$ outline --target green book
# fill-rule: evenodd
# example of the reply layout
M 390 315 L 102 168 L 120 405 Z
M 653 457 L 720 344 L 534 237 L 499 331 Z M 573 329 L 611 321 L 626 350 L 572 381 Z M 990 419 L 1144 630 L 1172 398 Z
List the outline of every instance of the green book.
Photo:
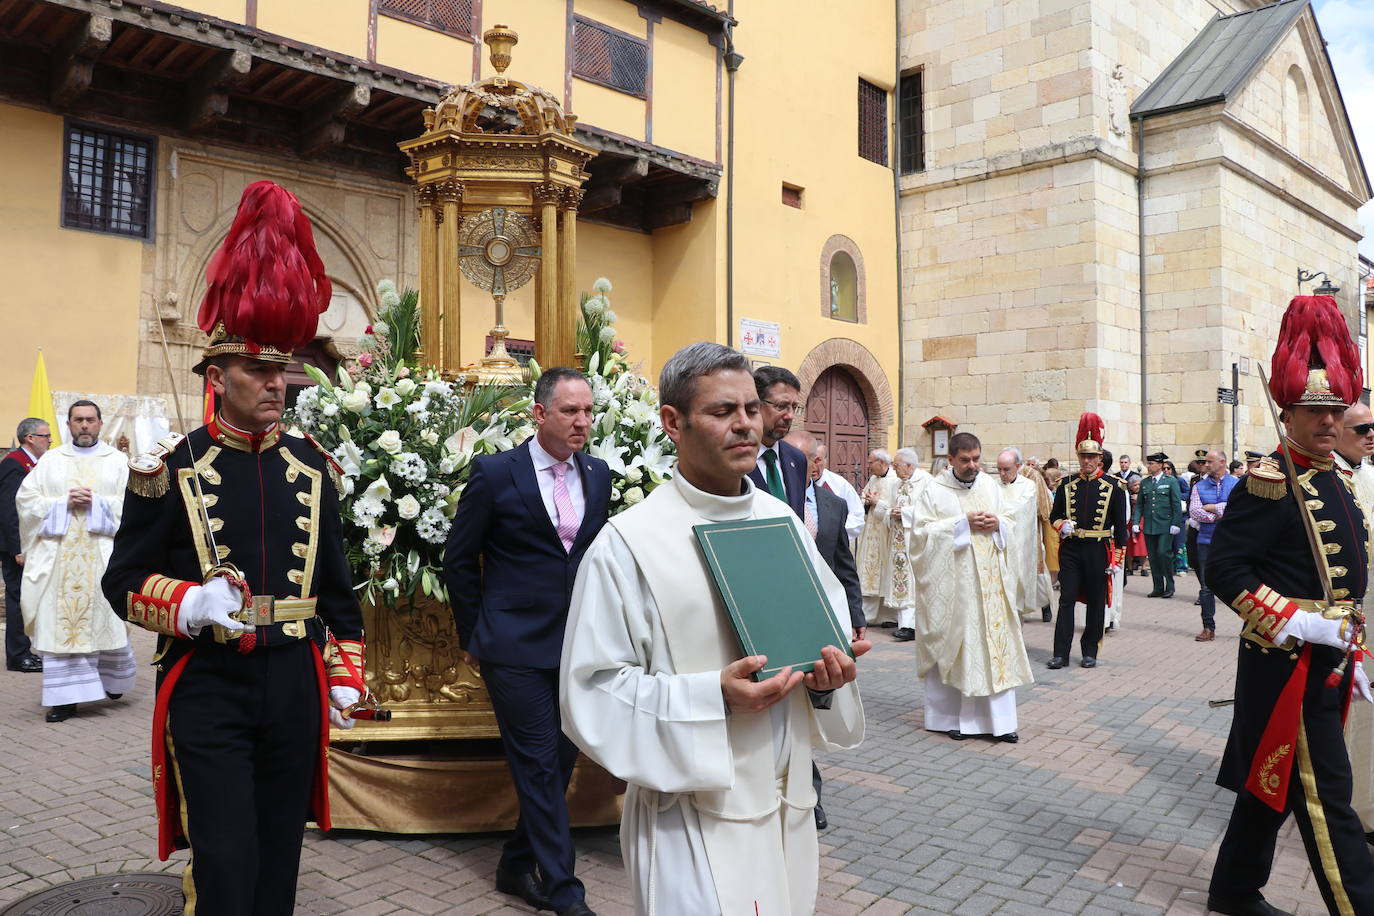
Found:
M 788 666 L 807 673 L 813 670 L 825 646 L 832 645 L 852 655 L 848 635 L 839 625 L 796 527 L 789 518 L 747 519 L 692 527 L 745 655 L 765 655 L 769 661 L 753 678 L 761 681 Z

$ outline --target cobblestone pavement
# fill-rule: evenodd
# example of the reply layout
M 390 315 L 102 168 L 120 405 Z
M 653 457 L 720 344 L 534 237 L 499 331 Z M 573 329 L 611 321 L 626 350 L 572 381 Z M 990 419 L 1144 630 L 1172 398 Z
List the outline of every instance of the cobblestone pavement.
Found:
M 1229 709 L 1208 709 L 1206 699 L 1231 697 L 1238 619 L 1221 609 L 1216 643 L 1194 643 L 1200 620 L 1192 603 L 1196 579 L 1184 577 L 1175 600 L 1144 599 L 1149 581 L 1130 577 L 1122 630 L 1106 639 L 1098 669 L 1046 670 L 1052 627 L 1036 619 L 1024 628 L 1037 683 L 1020 691 L 1020 744 L 952 740 L 925 731 L 911 645 L 896 643 L 882 630 L 861 670 L 869 739 L 855 752 L 829 755 L 822 762 L 831 828 L 821 836 L 821 914 L 1199 914 L 1205 912 L 1205 885 L 1233 797 L 1213 784 L 1230 717 Z M 0 905 L 74 878 L 121 871 L 179 871 L 185 854 L 157 862 L 147 756 L 153 677 L 144 666 L 137 687 L 122 700 L 83 708 L 78 718 L 54 725 L 43 723 L 37 675 L 0 673 Z M 491 888 L 501 836 L 403 837 L 355 833 L 326 836 L 311 830 L 303 855 L 298 914 L 502 914 L 530 912 Z M 578 867 L 593 908 L 608 916 L 630 913 L 615 829 L 577 831 Z M 1267 893 L 1274 903 L 1304 915 L 1324 912 L 1296 832 L 1289 820 Z M 152 657 L 152 637 L 140 631 L 133 637 L 141 662 Z

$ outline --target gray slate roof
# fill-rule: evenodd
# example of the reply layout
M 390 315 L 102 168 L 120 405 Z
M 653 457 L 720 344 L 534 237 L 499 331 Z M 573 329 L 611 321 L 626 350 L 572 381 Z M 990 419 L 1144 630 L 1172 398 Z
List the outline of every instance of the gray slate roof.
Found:
M 1131 115 L 1133 119 L 1225 101 L 1232 97 L 1269 56 L 1309 4 L 1309 0 L 1281 0 L 1268 6 L 1225 16 L 1214 17 L 1184 50 L 1131 105 Z

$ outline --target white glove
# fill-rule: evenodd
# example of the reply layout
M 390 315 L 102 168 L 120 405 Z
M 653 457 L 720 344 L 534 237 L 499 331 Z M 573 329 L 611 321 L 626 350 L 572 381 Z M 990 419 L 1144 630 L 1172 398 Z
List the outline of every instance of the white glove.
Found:
M 1134 524 L 1132 527 L 1132 533 L 1137 535 L 1140 531 L 1140 527 L 1139 524 Z
M 1276 635 L 1274 641 L 1281 646 L 1290 636 L 1305 642 L 1325 645 L 1344 650 L 1348 644 L 1340 637 L 1341 621 L 1325 618 L 1320 613 L 1298 610 L 1292 616 L 1282 629 Z
M 1354 664 L 1354 693 L 1361 698 L 1368 702 L 1374 702 L 1374 691 L 1371 691 L 1370 682 L 1361 664 Z
M 1069 537 L 1075 529 L 1074 522 L 1070 519 L 1067 518 L 1062 521 L 1059 531 L 1061 537 Z
M 345 686 L 335 686 L 330 688 L 329 694 L 331 705 L 329 709 L 329 717 L 332 724 L 336 727 L 344 729 L 351 729 L 357 722 L 350 718 L 344 718 L 341 711 L 358 702 L 362 695 L 356 688 Z
M 1176 536 L 1181 530 L 1179 526 L 1175 525 L 1171 525 L 1169 529 L 1169 534 L 1172 536 Z
M 182 601 L 180 623 L 193 638 L 207 625 L 218 624 L 233 632 L 244 630 L 244 625 L 230 618 L 228 614 L 241 610 L 243 606 L 243 593 L 223 576 L 217 576 L 204 586 L 194 586 L 187 591 Z

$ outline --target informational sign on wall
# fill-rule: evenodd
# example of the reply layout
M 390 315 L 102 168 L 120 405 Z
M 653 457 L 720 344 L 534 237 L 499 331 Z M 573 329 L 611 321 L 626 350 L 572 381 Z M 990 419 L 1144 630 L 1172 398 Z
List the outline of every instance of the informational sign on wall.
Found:
M 780 344 L 779 323 L 759 321 L 741 317 L 739 331 L 740 351 L 743 353 L 771 357 L 780 357 Z

